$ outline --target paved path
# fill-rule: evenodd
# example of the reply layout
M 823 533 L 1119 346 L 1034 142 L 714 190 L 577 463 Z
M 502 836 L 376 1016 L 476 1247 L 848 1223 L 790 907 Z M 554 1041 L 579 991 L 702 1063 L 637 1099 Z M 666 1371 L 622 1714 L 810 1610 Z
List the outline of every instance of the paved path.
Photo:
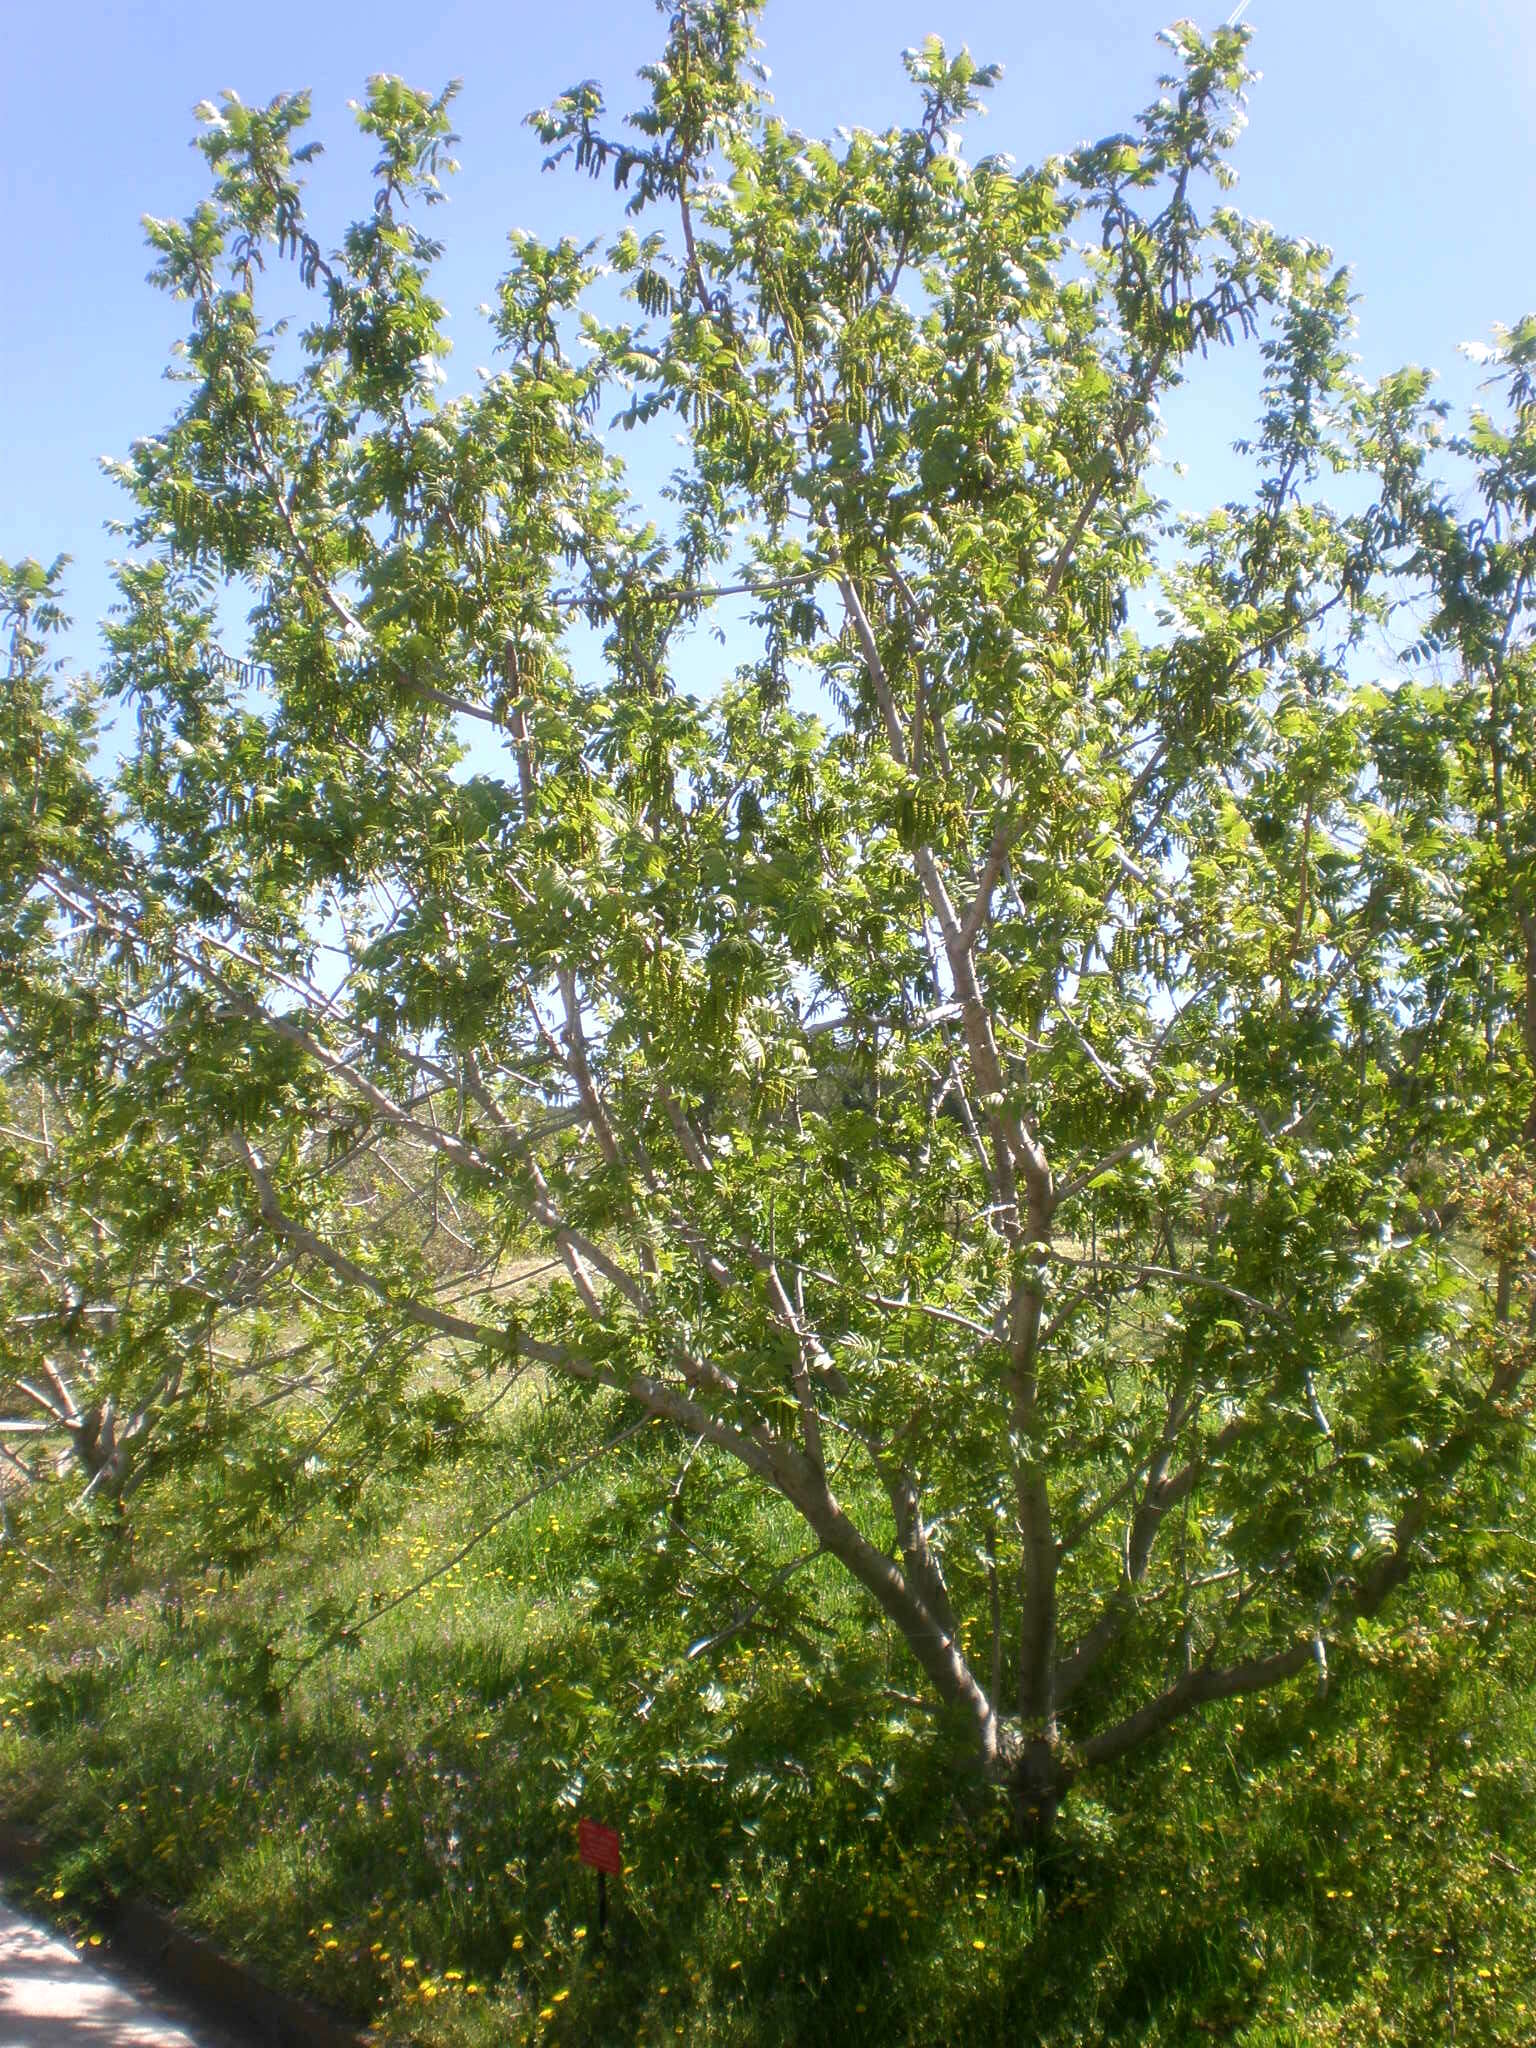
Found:
M 0 1902 L 0 2048 L 232 2048 L 228 2037 L 216 2037 L 124 1972 L 105 1970 L 50 1933 L 28 1921 Z

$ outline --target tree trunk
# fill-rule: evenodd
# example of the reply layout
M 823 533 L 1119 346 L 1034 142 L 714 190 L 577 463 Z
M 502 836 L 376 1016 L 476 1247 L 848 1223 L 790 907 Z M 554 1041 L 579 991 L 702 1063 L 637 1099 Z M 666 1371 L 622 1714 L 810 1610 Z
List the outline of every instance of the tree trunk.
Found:
M 1072 1775 L 1063 1764 L 1058 1746 L 1039 1734 L 1019 1740 L 1011 1760 L 1010 1790 L 1012 1794 L 1016 1826 L 1025 1845 L 1036 1850 L 1046 1847 L 1052 1838 L 1056 1817 L 1066 1796 Z

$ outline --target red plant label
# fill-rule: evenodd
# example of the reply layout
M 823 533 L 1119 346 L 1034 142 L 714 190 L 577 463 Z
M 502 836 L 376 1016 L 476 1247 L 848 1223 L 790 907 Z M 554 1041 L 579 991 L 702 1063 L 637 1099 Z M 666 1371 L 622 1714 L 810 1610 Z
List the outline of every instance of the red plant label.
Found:
M 618 1831 L 584 1818 L 578 1823 L 578 1852 L 581 1862 L 617 1877 L 621 1873 L 621 1845 Z

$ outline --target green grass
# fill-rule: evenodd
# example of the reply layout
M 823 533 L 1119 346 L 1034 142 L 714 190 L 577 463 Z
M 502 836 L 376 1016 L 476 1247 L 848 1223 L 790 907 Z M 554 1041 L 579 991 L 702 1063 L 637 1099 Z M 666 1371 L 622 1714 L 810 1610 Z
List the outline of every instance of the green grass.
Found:
M 1254 2048 L 1451 2041 L 1529 2047 L 1536 2015 L 1536 1631 L 1517 1613 L 1477 1624 L 1431 1589 L 1318 1697 L 1310 1684 L 1226 1709 L 1073 1798 L 1048 1864 L 1017 1854 L 996 1799 L 973 1781 L 947 1729 L 894 1696 L 913 1682 L 903 1656 L 825 1566 L 822 1636 L 783 1624 L 689 1660 L 703 1614 L 728 1617 L 739 1594 L 712 1559 L 746 1534 L 768 1555 L 791 1556 L 795 1532 L 700 1457 L 674 1509 L 677 1444 L 650 1430 L 602 1463 L 574 1466 L 621 1418 L 527 1398 L 471 1431 L 425 1430 L 360 1480 L 349 1467 L 318 1472 L 263 1511 L 284 1533 L 274 1554 L 247 1569 L 234 1505 L 255 1518 L 260 1487 L 191 1473 L 143 1503 L 139 1555 L 174 1562 L 152 1582 L 117 1559 L 118 1597 L 104 1608 L 0 1551 L 0 1806 L 47 1835 L 42 1905 L 85 1937 L 105 1889 L 153 1894 L 277 1981 L 422 2042 L 490 2048 L 492 2043 L 924 2044 L 1238 2043 Z M 607 1940 L 598 1939 L 593 1879 L 573 1854 L 579 1812 L 622 1829 L 626 1867 Z M 572 1473 L 411 1602 L 385 1605 L 525 1488 Z M 372 1617 L 347 1647 L 324 1647 L 338 1627 Z

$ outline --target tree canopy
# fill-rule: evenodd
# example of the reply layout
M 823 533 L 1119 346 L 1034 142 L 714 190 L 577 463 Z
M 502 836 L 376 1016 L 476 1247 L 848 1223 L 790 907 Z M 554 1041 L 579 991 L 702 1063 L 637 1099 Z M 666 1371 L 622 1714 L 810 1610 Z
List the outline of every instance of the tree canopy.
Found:
M 1536 579 L 1536 320 L 1496 337 L 1490 406 L 1457 428 L 1417 368 L 1368 383 L 1354 367 L 1350 278 L 1326 249 L 1242 215 L 1231 198 L 1248 31 L 1172 28 L 1161 95 L 1124 133 L 1029 168 L 964 154 L 962 131 L 999 74 L 933 39 L 911 52 L 912 126 L 813 141 L 776 118 L 754 61 L 757 0 L 679 6 L 627 122 L 586 81 L 530 120 L 550 159 L 612 182 L 617 218 L 603 246 L 514 235 L 490 308 L 497 358 L 453 397 L 428 219 L 453 165 L 450 98 L 375 77 L 356 117 L 379 151 L 369 202 L 333 248 L 310 223 L 305 95 L 200 108 L 209 193 L 187 219 L 149 222 L 155 283 L 186 309 L 175 415 L 114 466 L 131 504 L 101 690 L 118 708 L 121 761 L 93 756 L 97 697 L 51 664 L 63 565 L 4 570 L 10 654 L 0 785 L 0 967 L 8 1240 L 0 1286 L 15 1455 L 62 1431 L 102 1514 L 302 1383 L 363 1432 L 424 1371 L 540 1375 L 630 1424 L 650 1416 L 783 1501 L 793 1541 L 742 1566 L 769 1609 L 794 1605 L 808 1558 L 844 1566 L 1027 1817 L 1200 1705 L 1316 1670 L 1423 1565 L 1476 1566 L 1490 1483 L 1527 1441 L 1536 1130 L 1536 812 L 1531 787 Z M 1259 365 L 1246 493 L 1193 518 L 1168 503 L 1160 404 L 1233 349 Z M 554 1277 L 514 1287 L 508 1262 L 536 1250 Z

